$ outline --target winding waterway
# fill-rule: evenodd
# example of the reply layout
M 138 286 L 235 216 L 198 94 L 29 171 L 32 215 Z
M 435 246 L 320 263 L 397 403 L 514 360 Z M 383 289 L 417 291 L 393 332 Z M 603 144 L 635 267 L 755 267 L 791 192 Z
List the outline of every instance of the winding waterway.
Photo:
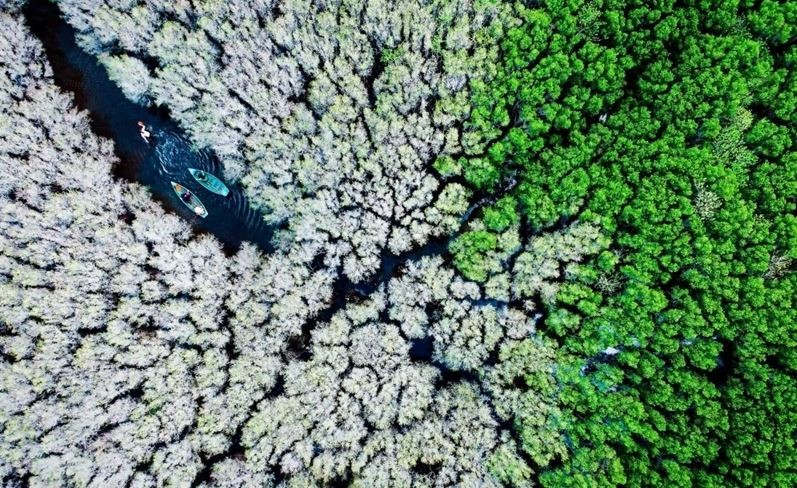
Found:
M 236 250 L 244 240 L 252 242 L 267 252 L 273 250 L 271 242 L 272 228 L 265 224 L 260 213 L 250 206 L 241 187 L 227 182 L 231 192 L 226 198 L 209 192 L 196 182 L 188 171 L 191 166 L 222 177 L 222 166 L 209 150 L 195 148 L 177 125 L 170 118 L 166 108 L 140 106 L 127 99 L 119 87 L 110 80 L 104 67 L 92 56 L 78 46 L 74 29 L 62 18 L 57 5 L 47 0 L 30 0 L 25 7 L 24 14 L 31 31 L 42 43 L 53 72 L 54 81 L 60 88 L 73 94 L 77 107 L 88 111 L 93 131 L 113 141 L 120 161 L 113 171 L 118 177 L 147 186 L 155 199 L 169 211 L 179 214 L 198 231 L 211 233 L 222 242 L 229 253 Z M 365 283 L 353 283 L 342 276 L 335 282 L 332 306 L 318 317 L 319 321 L 329 320 L 333 313 L 345 306 L 350 295 L 368 296 L 392 277 L 396 269 L 408 261 L 415 261 L 425 256 L 445 254 L 452 235 L 433 239 L 419 248 L 397 256 L 387 252 L 382 255 L 380 269 Z M 209 215 L 203 219 L 197 216 L 182 203 L 171 187 L 171 180 L 186 186 L 206 205 Z M 153 135 L 149 144 L 139 136 L 138 121 L 143 121 Z M 419 343 L 413 355 L 426 356 L 430 353 L 430 345 Z M 485 202 L 480 200 L 462 218 L 463 223 L 473 210 Z M 304 336 L 308 335 L 311 324 L 306 324 Z
M 30 0 L 23 11 L 31 30 L 42 43 L 52 68 L 55 83 L 62 89 L 74 94 L 77 106 L 88 111 L 94 132 L 114 141 L 116 153 L 120 160 L 113 170 L 118 177 L 147 186 L 155 198 L 167 209 L 180 215 L 200 232 L 210 232 L 220 240 L 228 251 L 234 250 L 244 241 L 251 241 L 266 250 L 271 249 L 270 241 L 272 230 L 262 219 L 261 215 L 250 206 L 240 186 L 226 182 L 231 191 L 227 197 L 222 197 L 206 190 L 194 180 L 188 171 L 191 167 L 201 169 L 222 178 L 222 168 L 218 161 L 208 150 L 195 149 L 176 124 L 170 120 L 165 110 L 152 107 L 146 108 L 131 102 L 109 78 L 106 71 L 93 56 L 82 50 L 77 44 L 74 30 L 61 17 L 57 6 L 47 0 Z M 197 216 L 182 203 L 171 187 L 171 180 L 189 188 L 207 207 L 209 215 L 204 219 Z M 143 121 L 152 135 L 148 144 L 139 136 L 138 121 Z
M 92 129 L 98 134 L 114 141 L 116 152 L 120 160 L 113 170 L 118 177 L 148 186 L 153 195 L 167 210 L 177 213 L 192 224 L 197 230 L 212 233 L 230 250 L 235 250 L 244 241 L 249 241 L 268 251 L 273 249 L 271 242 L 272 228 L 265 224 L 259 212 L 250 207 L 241 186 L 226 182 L 231 191 L 227 198 L 208 192 L 192 178 L 187 168 L 194 167 L 222 177 L 222 166 L 209 150 L 195 148 L 170 116 L 165 108 L 140 106 L 127 99 L 119 87 L 110 80 L 104 67 L 77 44 L 75 30 L 62 18 L 57 5 L 47 0 L 30 0 L 24 8 L 24 14 L 31 31 L 42 43 L 53 72 L 54 81 L 60 88 L 73 94 L 77 107 L 88 111 Z M 354 284 L 342 277 L 336 284 L 337 309 L 345 301 L 343 297 L 350 293 L 365 295 L 372 293 L 379 285 L 388 281 L 398 266 L 425 256 L 444 254 L 451 236 L 431 240 L 419 248 L 398 256 L 386 253 L 382 256 L 380 269 L 367 283 Z M 171 181 L 185 185 L 202 200 L 210 213 L 203 219 L 184 206 L 171 187 Z M 139 136 L 138 121 L 143 121 L 153 135 L 149 144 Z M 476 204 L 467 213 L 462 220 L 466 219 Z
M 127 99 L 96 59 L 78 46 L 74 29 L 62 19 L 57 5 L 47 0 L 30 0 L 23 11 L 29 27 L 43 45 L 56 83 L 62 90 L 73 93 L 77 107 L 88 111 L 93 132 L 114 141 L 119 163 L 113 170 L 118 177 L 147 186 L 155 199 L 168 210 L 180 215 L 198 231 L 211 233 L 223 243 L 227 251 L 235 251 L 243 241 L 249 241 L 270 252 L 272 228 L 265 224 L 260 213 L 250 206 L 241 187 L 227 182 L 231 192 L 227 198 L 208 192 L 191 177 L 188 168 L 197 168 L 222 177 L 222 166 L 209 150 L 195 148 L 177 125 L 170 119 L 166 108 L 140 106 Z M 296 360 L 303 361 L 309 358 L 308 346 L 312 329 L 319 323 L 328 322 L 334 314 L 355 299 L 371 295 L 394 276 L 396 270 L 409 261 L 417 261 L 425 256 L 444 255 L 454 234 L 432 239 L 417 249 L 397 256 L 386 252 L 382 255 L 380 269 L 365 283 L 353 283 L 342 275 L 335 281 L 331 305 L 303 325 L 301 334 L 288 344 L 287 349 Z M 453 370 L 433 357 L 435 344 L 431 335 L 420 339 L 410 339 L 409 355 L 412 361 L 431 364 L 441 372 L 438 387 L 444 383 L 466 381 L 479 386 L 479 378 L 472 372 Z M 184 185 L 202 200 L 210 215 L 204 219 L 198 217 L 182 203 L 171 187 L 171 180 Z M 149 144 L 139 136 L 137 122 L 142 120 L 154 136 Z M 231 448 L 214 458 L 221 459 L 241 450 L 239 429 Z M 475 210 L 492 200 L 486 197 L 473 204 L 460 220 L 463 224 Z M 215 460 L 210 460 L 194 482 L 207 481 Z

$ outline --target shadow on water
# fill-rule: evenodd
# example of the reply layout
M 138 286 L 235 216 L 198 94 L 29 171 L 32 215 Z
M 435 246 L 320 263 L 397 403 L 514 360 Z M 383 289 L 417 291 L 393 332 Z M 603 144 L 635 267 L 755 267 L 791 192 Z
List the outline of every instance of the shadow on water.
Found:
M 113 140 L 120 163 L 114 167 L 114 174 L 121 178 L 146 185 L 164 207 L 189 221 L 195 229 L 212 233 L 222 242 L 228 252 L 237 249 L 243 241 L 249 241 L 268 251 L 272 249 L 270 242 L 272 230 L 263 220 L 260 213 L 251 208 L 240 186 L 228 184 L 231 193 L 225 198 L 207 191 L 192 178 L 187 168 L 194 167 L 222 177 L 222 168 L 217 159 L 207 150 L 196 150 L 175 123 L 169 119 L 166 110 L 153 108 L 149 109 L 131 102 L 108 77 L 105 70 L 94 57 L 82 50 L 76 43 L 75 32 L 61 17 L 57 6 L 47 0 L 30 0 L 24 10 L 28 26 L 43 45 L 56 83 L 61 89 L 73 93 L 78 108 L 88 110 L 93 132 Z M 198 217 L 182 203 L 171 187 L 171 180 L 184 185 L 202 200 L 210 214 L 204 219 Z M 152 134 L 149 144 L 140 137 L 137 121 L 143 121 Z

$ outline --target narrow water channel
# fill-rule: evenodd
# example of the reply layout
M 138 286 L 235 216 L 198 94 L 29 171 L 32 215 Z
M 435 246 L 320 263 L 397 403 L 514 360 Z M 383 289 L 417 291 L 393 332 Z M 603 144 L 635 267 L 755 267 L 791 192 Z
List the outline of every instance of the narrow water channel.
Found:
M 25 18 L 32 32 L 42 43 L 53 72 L 54 81 L 61 89 L 74 95 L 76 105 L 89 113 L 92 131 L 113 141 L 120 161 L 113 171 L 118 177 L 147 186 L 155 199 L 168 210 L 180 215 L 199 231 L 211 233 L 223 243 L 227 251 L 234 251 L 244 241 L 250 241 L 267 251 L 274 249 L 270 242 L 273 229 L 264 223 L 259 212 L 251 208 L 240 186 L 227 182 L 231 193 L 225 198 L 210 192 L 197 183 L 187 170 L 192 167 L 223 177 L 221 165 L 209 150 L 196 150 L 179 127 L 170 119 L 166 108 L 140 106 L 127 99 L 96 59 L 78 46 L 74 29 L 62 18 L 57 5 L 49 0 L 29 0 L 24 9 Z M 425 256 L 444 255 L 453 235 L 433 239 L 417 249 L 397 256 L 387 252 L 382 255 L 380 268 L 368 281 L 356 284 L 342 276 L 335 284 L 334 303 L 318 320 L 329 319 L 334 312 L 346 305 L 349 294 L 368 296 L 393 276 L 396 269 L 408 261 L 418 260 Z M 184 185 L 201 199 L 210 214 L 204 219 L 197 216 L 182 203 L 171 187 L 171 181 Z M 153 135 L 149 144 L 139 136 L 138 121 L 144 122 Z
M 272 229 L 262 220 L 260 213 L 251 208 L 240 186 L 226 182 L 231 192 L 226 198 L 210 192 L 197 183 L 189 173 L 187 168 L 198 168 L 223 179 L 221 164 L 208 150 L 196 150 L 177 125 L 169 119 L 165 109 L 145 108 L 128 100 L 95 58 L 81 49 L 76 42 L 75 31 L 61 17 L 58 7 L 48 0 L 30 0 L 24 10 L 25 17 L 32 32 L 42 43 L 53 73 L 55 83 L 63 90 L 74 94 L 76 106 L 88 111 L 94 132 L 113 141 L 120 161 L 113 171 L 118 177 L 147 186 L 155 198 L 168 210 L 178 214 L 200 232 L 210 232 L 220 240 L 228 251 L 234 250 L 244 241 L 250 241 L 269 251 Z M 185 186 L 204 203 L 209 213 L 204 219 L 197 216 L 182 203 L 171 187 L 171 180 Z M 148 144 L 139 135 L 138 121 L 144 122 L 152 135 Z
M 42 43 L 53 72 L 54 81 L 62 90 L 72 93 L 79 108 L 88 111 L 94 132 L 113 141 L 120 161 L 113 171 L 118 177 L 148 186 L 154 197 L 168 210 L 180 215 L 199 231 L 211 233 L 219 239 L 228 251 L 234 251 L 244 241 L 252 242 L 268 252 L 274 249 L 270 242 L 273 229 L 264 223 L 259 212 L 251 208 L 240 186 L 227 182 L 231 193 L 225 198 L 207 191 L 193 179 L 187 169 L 193 167 L 222 177 L 222 167 L 209 150 L 195 149 L 182 131 L 170 118 L 165 108 L 140 106 L 127 99 L 96 59 L 78 46 L 74 29 L 62 19 L 57 5 L 49 0 L 30 0 L 23 10 L 29 28 Z M 390 280 L 403 265 L 427 256 L 445 255 L 455 234 L 432 239 L 417 249 L 398 255 L 386 252 L 382 255 L 380 267 L 370 280 L 356 284 L 341 275 L 334 285 L 333 300 L 329 307 L 304 324 L 301 335 L 288 348 L 301 360 L 308 360 L 307 349 L 312 329 L 319 323 L 328 322 L 332 316 L 352 302 L 371 295 Z M 431 336 L 421 339 L 411 339 L 411 360 L 432 364 L 441 371 L 441 382 L 468 381 L 477 384 L 479 379 L 472 373 L 452 370 L 440 361 L 433 360 L 434 342 Z M 198 217 L 182 203 L 171 187 L 171 180 L 184 185 L 202 200 L 210 215 L 203 219 Z M 154 136 L 149 144 L 139 136 L 137 121 L 143 121 Z M 460 220 L 463 224 L 472 212 L 491 200 L 484 198 L 473 205 Z

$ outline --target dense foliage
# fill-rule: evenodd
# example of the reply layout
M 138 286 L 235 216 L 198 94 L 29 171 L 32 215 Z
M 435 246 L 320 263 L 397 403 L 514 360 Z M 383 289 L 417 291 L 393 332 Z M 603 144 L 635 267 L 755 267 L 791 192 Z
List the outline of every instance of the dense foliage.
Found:
M 520 219 L 529 237 L 575 219 L 595 223 L 608 241 L 608 249 L 565 273 L 556 296 L 540 296 L 547 309 L 543 330 L 562 345 L 557 376 L 560 403 L 569 416 L 563 427 L 570 448 L 560 467 L 547 469 L 541 479 L 545 485 L 617 484 L 674 486 L 735 484 L 784 487 L 797 483 L 794 402 L 797 398 L 794 347 L 797 343 L 797 280 L 792 263 L 797 254 L 795 204 L 797 177 L 794 47 L 795 5 L 775 2 L 607 2 L 551 1 L 532 6 L 514 5 L 522 25 L 491 33 L 501 44 L 501 66 L 487 83 L 475 83 L 468 147 L 457 164 L 472 187 L 502 196 L 452 247 L 458 269 L 475 280 L 488 280 L 487 262 L 505 226 Z M 530 290 L 515 286 L 516 299 Z M 503 191 L 508 180 L 516 184 L 509 194 Z M 518 268 L 519 260 L 503 263 Z
M 284 228 L 282 242 L 302 242 L 309 252 L 323 254 L 326 266 L 339 267 L 352 281 L 363 281 L 378 268 L 383 254 L 404 252 L 455 229 L 460 215 L 467 207 L 463 189 L 456 181 L 444 186 L 428 167 L 439 153 L 459 150 L 460 125 L 469 112 L 468 81 L 481 75 L 483 65 L 496 55 L 495 45 L 474 50 L 474 34 L 501 11 L 495 6 L 462 0 L 433 1 L 403 0 L 391 2 L 355 0 L 339 2 L 279 1 L 179 2 L 155 0 L 140 3 L 65 0 L 58 2 L 69 20 L 80 30 L 83 46 L 97 55 L 132 100 L 165 104 L 198 144 L 212 148 L 224 163 L 227 178 L 240 180 L 254 206 L 262 210 L 267 221 Z
M 76 111 L 71 98 L 58 90 L 39 46 L 24 27 L 19 14 L 0 12 L 0 100 L 4 108 L 0 126 L 0 476 L 4 486 L 16 486 L 25 478 L 34 486 L 110 486 L 170 479 L 182 483 L 198 474 L 209 457 L 229 449 L 253 406 L 277 383 L 278 373 L 285 366 L 287 342 L 301 334 L 303 324 L 329 301 L 332 277 L 325 270 L 314 271 L 301 260 L 300 249 L 263 257 L 250 243 L 229 259 L 212 236 L 192 235 L 190 227 L 174 215 L 165 214 L 143 187 L 113 180 L 110 167 L 118 163 L 111 143 L 92 134 L 86 114 Z
M 346 482 L 361 486 L 427 486 L 459 483 L 494 487 L 500 483 L 488 466 L 511 462 L 529 479 L 522 457 L 530 452 L 547 460 L 565 449 L 554 424 L 559 414 L 553 393 L 553 344 L 535 339 L 533 307 L 518 308 L 486 296 L 477 284 L 462 279 L 440 258 L 410 256 L 385 283 L 332 302 L 335 269 L 319 264 L 313 247 L 298 239 L 264 257 L 250 243 L 226 257 L 214 237 L 193 234 L 186 222 L 164 212 L 145 189 L 111 177 L 111 167 L 118 163 L 111 143 L 92 134 L 86 114 L 75 111 L 72 99 L 54 86 L 51 69 L 15 9 L 0 14 L 0 92 L 5 110 L 0 133 L 0 353 L 0 478 L 5 486 L 308 486 Z M 536 405 L 535 419 L 547 429 L 528 429 L 521 438 L 513 435 L 513 419 L 530 404 Z M 547 388 L 530 394 L 516 386 L 526 374 Z M 532 361 L 513 362 L 512 350 L 530 351 Z M 432 344 L 427 354 L 412 353 L 418 342 Z
M 797 486 L 797 273 L 797 123 L 797 10 L 791 1 L 557 0 L 510 2 L 495 0 L 191 1 L 58 0 L 59 9 L 127 97 L 139 104 L 165 106 L 198 146 L 210 147 L 276 232 L 274 252 L 265 256 L 250 243 L 228 256 L 212 236 L 198 234 L 154 203 L 145 188 L 112 178 L 113 144 L 92 134 L 87 119 L 55 85 L 41 48 L 26 29 L 18 0 L 0 6 L 0 478 L 4 486 L 330 486 Z

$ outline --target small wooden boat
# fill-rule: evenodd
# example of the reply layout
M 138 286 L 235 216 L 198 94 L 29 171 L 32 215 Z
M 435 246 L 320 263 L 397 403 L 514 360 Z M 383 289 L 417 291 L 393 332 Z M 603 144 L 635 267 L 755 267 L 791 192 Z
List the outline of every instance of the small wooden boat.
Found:
M 220 179 L 204 171 L 192 168 L 187 169 L 196 181 L 209 191 L 225 197 L 229 194 L 229 189 Z
M 192 193 L 185 187 L 175 182 L 170 182 L 175 192 L 178 196 L 180 200 L 198 216 L 203 218 L 207 217 L 208 213 L 204 205 L 197 196 Z M 187 192 L 189 196 L 186 198 L 185 196 Z

